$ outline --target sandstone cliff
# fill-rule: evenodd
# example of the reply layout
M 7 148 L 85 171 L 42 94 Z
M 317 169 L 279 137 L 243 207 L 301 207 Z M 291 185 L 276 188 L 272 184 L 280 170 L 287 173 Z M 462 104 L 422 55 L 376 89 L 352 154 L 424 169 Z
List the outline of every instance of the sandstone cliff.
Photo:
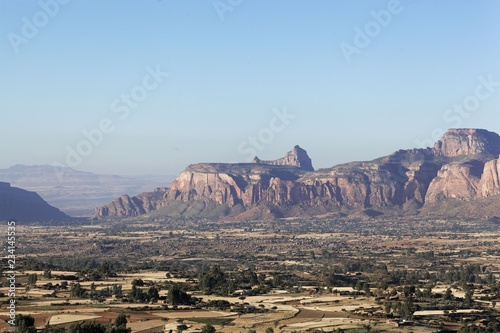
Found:
M 478 193 L 481 197 L 485 197 L 492 196 L 500 194 L 500 159 L 499 159 L 489 161 L 484 165 L 484 169 L 479 184 L 479 193 Z
M 203 217 L 214 216 L 215 212 L 221 216 L 232 215 L 256 217 L 311 215 L 349 208 L 355 209 L 403 207 L 411 206 L 417 209 L 428 204 L 438 204 L 444 200 L 472 200 L 500 194 L 499 168 L 500 138 L 497 134 L 483 130 L 469 129 L 452 129 L 447 132 L 434 148 L 402 150 L 373 161 L 349 163 L 314 171 L 306 151 L 296 146 L 282 158 L 272 161 L 262 161 L 256 157 L 253 163 L 229 164 L 197 164 L 188 166 L 172 183 L 169 189 L 155 195 L 148 193 L 132 198 L 125 196 L 95 211 L 97 216 L 133 216 L 150 212 L 160 208 L 162 214 L 185 215 Z
M 481 129 L 449 129 L 443 136 L 441 140 L 437 141 L 434 147 L 434 152 L 436 156 L 444 156 L 448 157 L 465 156 L 484 155 L 496 157 L 500 154 L 500 137 L 498 134 Z
M 70 218 L 58 209 L 50 205 L 41 198 L 37 193 L 14 187 L 11 187 L 9 183 L 0 182 L 0 220 L 15 220 L 23 222 L 44 221 L 58 221 L 68 219 Z
M 96 208 L 95 215 L 99 217 L 110 216 L 136 216 L 148 213 L 157 209 L 163 200 L 167 190 L 166 188 L 158 188 L 152 192 L 147 192 L 131 197 L 127 195 L 123 195 L 119 198 L 105 205 L 106 206 Z

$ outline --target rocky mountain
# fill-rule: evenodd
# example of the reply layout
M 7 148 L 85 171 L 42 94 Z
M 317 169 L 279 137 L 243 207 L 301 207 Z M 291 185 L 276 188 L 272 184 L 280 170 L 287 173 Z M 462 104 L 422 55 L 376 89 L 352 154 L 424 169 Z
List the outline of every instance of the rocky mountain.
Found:
M 206 217 L 229 217 L 235 219 L 249 219 L 306 216 L 351 210 L 411 210 L 416 213 L 428 209 L 439 209 L 445 202 L 448 208 L 454 202 L 458 205 L 463 202 L 489 198 L 500 194 L 499 170 L 500 166 L 500 135 L 482 129 L 449 129 L 433 148 L 402 150 L 372 161 L 347 163 L 315 171 L 306 152 L 296 145 L 285 157 L 272 161 L 262 161 L 256 157 L 253 163 L 229 164 L 199 164 L 191 165 L 178 175 L 169 188 L 131 198 L 123 197 L 104 207 L 95 209 L 97 217 L 132 216 L 143 214 Z M 500 215 L 500 205 L 492 210 Z
M 277 165 L 294 166 L 306 171 L 314 171 L 311 160 L 307 154 L 308 153 L 297 145 L 282 158 L 276 160 L 266 161 L 260 160 L 256 155 L 252 162 L 255 163 L 260 164 Z
M 126 177 L 111 175 L 102 175 L 80 171 L 66 167 L 57 167 L 49 165 L 36 165 L 32 166 L 16 165 L 6 169 L 0 169 L 0 181 L 8 182 L 14 186 L 37 192 L 49 203 L 59 208 L 67 214 L 74 216 L 91 216 L 94 212 L 95 207 L 110 201 L 124 193 L 139 193 L 155 187 L 161 184 L 168 185 L 174 177 L 162 176 L 148 176 Z
M 123 195 L 102 207 L 97 209 L 97 216 L 136 216 L 149 213 L 159 208 L 158 204 L 161 203 L 168 189 L 166 188 L 158 188 L 151 192 L 147 192 L 131 197 L 127 195 Z
M 50 205 L 41 198 L 37 193 L 14 187 L 13 187 L 8 183 L 0 182 L 0 220 L 14 220 L 22 222 L 41 221 L 57 221 L 69 219 L 69 217 L 58 209 Z
M 500 137 L 498 134 L 481 129 L 449 129 L 443 136 L 443 138 L 437 142 L 434 147 L 434 155 L 439 156 L 453 157 L 460 156 L 467 156 L 471 157 L 475 156 L 480 157 L 490 157 L 497 158 L 500 153 Z

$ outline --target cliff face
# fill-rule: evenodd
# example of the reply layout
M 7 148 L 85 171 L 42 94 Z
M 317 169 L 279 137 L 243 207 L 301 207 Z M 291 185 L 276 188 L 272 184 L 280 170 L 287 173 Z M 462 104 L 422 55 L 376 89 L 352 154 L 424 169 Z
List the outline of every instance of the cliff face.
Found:
M 490 155 L 497 158 L 500 153 L 500 137 L 498 134 L 481 129 L 449 129 L 443 136 L 441 140 L 437 141 L 434 147 L 434 152 L 436 156 L 454 157 L 459 156 L 486 155 Z
M 434 148 L 401 150 L 393 154 L 373 161 L 349 163 L 335 166 L 329 169 L 313 170 L 311 161 L 305 150 L 297 146 L 282 158 L 272 161 L 262 161 L 256 157 L 253 163 L 231 164 L 197 164 L 189 166 L 172 182 L 171 187 L 160 195 L 145 194 L 132 198 L 125 196 L 97 210 L 97 216 L 133 216 L 150 212 L 162 206 L 162 211 L 169 215 L 170 207 L 178 208 L 181 203 L 185 212 L 195 203 L 212 210 L 214 205 L 228 207 L 224 214 L 232 214 L 232 208 L 239 207 L 240 215 L 254 215 L 240 211 L 253 211 L 261 206 L 276 216 L 288 216 L 307 215 L 337 210 L 345 207 L 365 209 L 371 207 L 404 207 L 408 202 L 420 207 L 427 204 L 437 204 L 446 199 L 471 200 L 500 194 L 500 162 L 497 158 L 500 151 L 500 138 L 497 134 L 483 130 L 467 129 L 454 129 L 447 132 Z M 203 208 L 197 214 L 203 218 Z
M 99 217 L 114 216 L 119 216 L 123 217 L 130 216 L 136 216 L 146 214 L 159 208 L 166 194 L 167 188 L 158 188 L 153 192 L 147 192 L 131 197 L 127 195 L 123 195 L 119 198 L 105 205 L 106 206 L 96 208 L 95 212 L 95 216 Z
M 478 194 L 479 184 L 481 179 L 481 175 L 483 171 L 483 164 L 475 160 L 475 163 L 456 163 L 444 165 L 430 184 L 426 197 L 426 202 L 431 203 L 447 198 L 466 200 L 475 198 Z
M 482 197 L 494 196 L 500 194 L 500 159 L 496 159 L 498 160 L 493 160 L 486 162 L 479 184 L 479 190 L 478 194 Z
M 15 187 L 11 187 L 9 183 L 0 182 L 0 220 L 15 220 L 23 222 L 44 221 L 56 221 L 68 219 L 70 218 L 58 209 L 50 205 L 41 198 L 37 193 L 28 191 Z
M 485 198 L 500 194 L 500 160 L 496 159 L 485 162 L 476 160 L 468 162 L 447 164 L 442 167 L 437 176 L 430 184 L 426 198 L 426 202 L 430 203 L 434 203 L 446 198 L 450 198 L 464 200 L 471 200 Z

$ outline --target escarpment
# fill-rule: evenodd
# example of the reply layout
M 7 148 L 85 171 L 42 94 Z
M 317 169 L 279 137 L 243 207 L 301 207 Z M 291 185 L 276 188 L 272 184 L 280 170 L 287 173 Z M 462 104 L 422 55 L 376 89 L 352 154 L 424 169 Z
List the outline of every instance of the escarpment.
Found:
M 449 129 L 433 148 L 400 150 L 392 154 L 372 161 L 348 163 L 314 171 L 310 157 L 305 150 L 297 146 L 277 160 L 265 161 L 255 157 L 252 163 L 202 163 L 189 166 L 177 176 L 169 188 L 133 197 L 124 196 L 96 210 L 97 217 L 122 216 L 134 216 L 155 212 L 167 215 L 213 216 L 214 209 L 222 216 L 230 215 L 234 217 L 251 215 L 247 211 L 262 211 L 277 217 L 308 216 L 342 209 L 393 208 L 401 209 L 409 204 L 420 207 L 430 204 L 435 205 L 445 200 L 471 201 L 500 194 L 500 137 L 495 133 L 479 129 Z

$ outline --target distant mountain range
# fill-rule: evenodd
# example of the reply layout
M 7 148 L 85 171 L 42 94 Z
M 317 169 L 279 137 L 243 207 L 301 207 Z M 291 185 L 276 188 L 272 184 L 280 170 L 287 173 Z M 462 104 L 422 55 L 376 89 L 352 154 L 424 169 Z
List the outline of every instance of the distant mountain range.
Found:
M 282 158 L 265 162 L 257 157 L 250 163 L 201 163 L 188 166 L 168 187 L 169 177 L 146 177 L 139 179 L 116 176 L 106 176 L 64 168 L 56 168 L 47 165 L 35 166 L 17 165 L 0 171 L 0 220 L 13 219 L 28 221 L 67 220 L 69 216 L 90 216 L 92 210 L 97 218 L 129 217 L 143 215 L 210 219 L 247 220 L 336 215 L 344 216 L 371 217 L 387 214 L 409 215 L 432 214 L 444 217 L 500 217 L 500 135 L 481 129 L 449 129 L 432 148 L 400 150 L 390 155 L 370 161 L 346 163 L 315 171 L 312 162 L 304 149 L 296 146 Z M 124 193 L 139 193 L 144 193 L 132 197 Z M 64 212 L 50 205 L 61 208 Z
M 138 193 L 155 188 L 159 184 L 167 187 L 175 176 L 158 176 L 152 175 L 148 176 L 126 177 L 110 175 L 100 175 L 88 172 L 77 171 L 71 168 L 42 165 L 29 166 L 23 165 L 16 165 L 5 169 L 0 169 L 0 181 L 10 183 L 12 187 L 17 187 L 36 192 L 50 204 L 60 209 L 65 213 L 72 216 L 91 216 L 94 212 L 96 206 L 100 206 L 124 193 Z
M 96 209 L 96 216 L 102 218 L 144 215 L 207 218 L 223 218 L 235 220 L 267 219 L 334 214 L 361 213 L 368 216 L 390 213 L 407 214 L 440 214 L 445 217 L 458 216 L 479 217 L 500 216 L 500 135 L 481 129 L 450 129 L 432 148 L 400 150 L 390 155 L 366 162 L 352 162 L 314 171 L 311 161 L 305 150 L 296 146 L 282 158 L 272 161 L 262 161 L 256 157 L 252 163 L 227 164 L 223 163 L 206 163 L 190 165 L 176 177 L 169 188 L 164 187 L 132 197 L 124 195 L 103 206 Z

